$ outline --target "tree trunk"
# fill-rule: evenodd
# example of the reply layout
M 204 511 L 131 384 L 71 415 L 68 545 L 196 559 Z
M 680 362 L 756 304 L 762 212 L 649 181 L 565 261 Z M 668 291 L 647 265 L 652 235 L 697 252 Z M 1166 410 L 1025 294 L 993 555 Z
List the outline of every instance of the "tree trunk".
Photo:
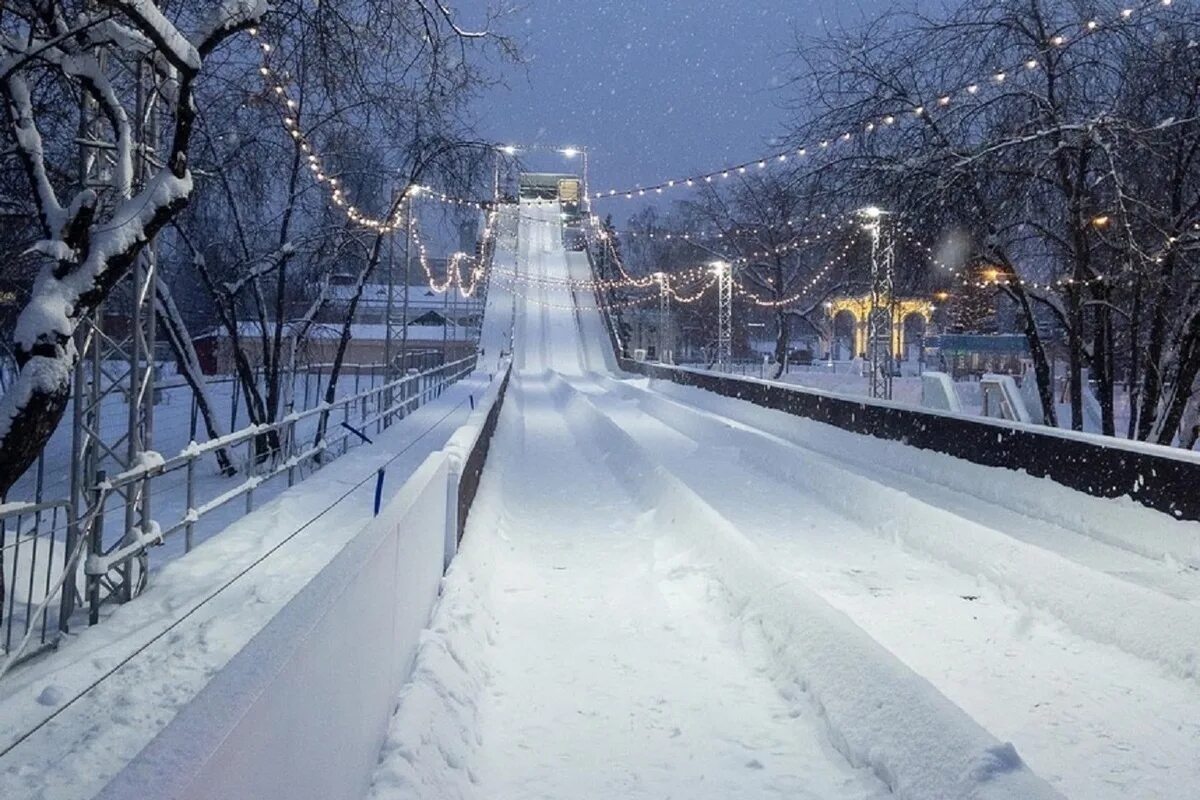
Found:
M 1029 298 L 1021 285 L 1013 280 L 1005 289 L 1009 295 L 1017 301 L 1021 308 L 1024 325 L 1024 334 L 1028 343 L 1045 424 L 1051 427 L 1057 427 L 1058 423 L 1052 376 L 1048 357 L 1038 329 Z M 1004 261 L 1009 273 L 1015 277 L 1015 272 Z
M 216 418 L 191 338 L 176 307 L 169 289 L 164 281 L 160 280 L 156 282 L 156 309 L 159 321 L 179 366 L 180 373 L 191 387 L 197 407 L 204 422 L 209 439 L 217 439 L 223 435 L 223 429 Z M 214 453 L 220 473 L 230 477 L 237 472 L 225 447 L 220 447 Z
M 1114 384 L 1112 372 L 1112 339 L 1111 310 L 1109 306 L 1109 293 L 1107 289 L 1102 289 L 1095 293 L 1099 302 L 1095 307 L 1095 328 L 1093 332 L 1093 374 L 1096 380 L 1098 401 L 1101 409 L 1102 423 L 1102 435 L 1115 436 L 1114 396 Z
M 337 350 L 331 368 L 330 378 L 326 389 L 324 401 L 327 405 L 332 405 L 336 399 L 337 384 L 347 348 L 351 338 L 353 321 L 365 286 L 379 262 L 382 249 L 383 236 L 377 236 L 366 264 L 359 274 L 355 286 L 355 291 L 348 305 L 340 336 Z M 320 416 L 314 442 L 314 446 L 323 440 L 327 430 L 329 413 L 327 409 Z
M 1083 388 L 1082 384 L 1083 368 L 1082 311 L 1078 288 L 1072 287 L 1067 291 L 1068 313 L 1068 375 L 1071 410 L 1071 430 L 1083 431 Z

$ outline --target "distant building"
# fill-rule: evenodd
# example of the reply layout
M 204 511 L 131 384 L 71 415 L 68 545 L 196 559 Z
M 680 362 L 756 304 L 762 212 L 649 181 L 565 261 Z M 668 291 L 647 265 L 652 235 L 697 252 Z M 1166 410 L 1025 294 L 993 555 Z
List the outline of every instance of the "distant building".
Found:
M 830 328 L 833 332 L 832 341 L 827 343 L 835 359 L 845 360 L 865 356 L 869 337 L 868 318 L 870 307 L 870 295 L 849 297 L 834 297 L 824 304 Z M 935 307 L 929 300 L 917 298 L 897 298 L 893 304 L 891 319 L 891 348 L 896 360 L 919 360 L 921 350 Z
M 400 284 L 391 288 L 393 356 L 397 355 L 407 330 L 407 350 L 438 351 L 447 361 L 463 357 L 473 351 L 482 321 L 483 306 L 480 298 L 464 296 L 459 290 L 440 294 L 423 284 L 406 287 Z M 293 321 L 284 326 L 282 351 L 288 359 L 293 348 L 297 348 L 297 364 L 314 366 L 332 363 L 335 357 L 344 319 L 356 290 L 354 275 L 333 276 L 327 291 L 328 300 L 303 341 L 293 341 L 300 325 Z M 385 360 L 389 286 L 385 283 L 365 284 L 355 311 L 345 362 L 349 365 L 382 365 Z M 218 327 L 196 337 L 194 343 L 202 370 L 207 374 L 227 374 L 232 371 L 232 339 L 224 327 Z M 245 321 L 239 327 L 238 341 L 253 365 L 262 362 L 262 326 L 256 321 Z M 273 335 L 274 323 L 268 325 L 268 336 Z
M 444 326 L 437 312 L 429 311 L 417 322 L 393 329 L 392 358 L 399 357 L 406 330 L 407 338 L 405 349 L 409 352 L 436 352 L 447 362 L 468 356 L 475 350 L 478 333 L 478 328 L 448 323 Z M 286 359 L 296 349 L 298 366 L 318 371 L 331 365 L 335 359 L 342 331 L 342 324 L 314 323 L 303 340 L 295 341 L 300 325 L 293 322 L 284 326 L 281 351 Z M 355 323 L 351 325 L 344 365 L 381 366 L 385 363 L 387 328 L 382 324 Z M 204 374 L 231 374 L 234 370 L 232 339 L 224 328 L 217 328 L 195 338 L 194 345 Z M 240 346 L 254 367 L 262 364 L 262 327 L 256 322 L 244 322 L 239 327 L 238 336 Z M 268 336 L 273 336 L 275 328 L 272 324 L 268 329 Z
M 567 221 L 576 221 L 580 214 L 580 205 L 582 197 L 582 181 L 578 175 L 559 173 L 521 173 L 519 180 L 519 197 L 523 200 L 538 200 L 557 201 L 561 204 L 563 213 L 567 215 Z
M 926 360 L 930 367 L 950 373 L 954 378 L 975 377 L 988 373 L 1021 375 L 1029 357 L 1028 339 L 1023 334 L 943 334 L 930 337 L 926 342 Z

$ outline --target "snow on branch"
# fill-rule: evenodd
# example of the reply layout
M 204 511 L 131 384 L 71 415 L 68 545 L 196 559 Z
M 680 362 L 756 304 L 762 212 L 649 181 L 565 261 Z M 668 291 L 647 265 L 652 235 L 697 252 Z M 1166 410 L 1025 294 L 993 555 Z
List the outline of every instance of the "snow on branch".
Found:
M 269 10 L 268 0 L 223 0 L 218 8 L 214 9 L 209 18 L 196 37 L 201 55 L 205 54 L 214 46 L 231 33 L 257 23 Z
M 46 171 L 42 138 L 34 117 L 31 97 L 27 83 L 19 73 L 11 71 L 0 86 L 4 94 L 11 128 L 22 164 L 34 189 L 34 194 L 45 235 L 58 237 L 64 225 L 65 214 Z
M 106 4 L 119 9 L 142 34 L 155 43 L 156 47 L 173 66 L 181 72 L 189 74 L 198 73 L 201 67 L 202 59 L 198 50 L 161 12 L 152 0 L 103 0 Z

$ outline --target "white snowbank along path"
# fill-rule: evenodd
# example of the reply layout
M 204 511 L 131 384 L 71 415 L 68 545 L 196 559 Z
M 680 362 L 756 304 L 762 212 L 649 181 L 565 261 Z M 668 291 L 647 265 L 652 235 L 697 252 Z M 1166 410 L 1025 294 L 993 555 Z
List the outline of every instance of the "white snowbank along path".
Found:
M 525 207 L 519 244 L 514 377 L 463 546 L 394 717 L 370 793 L 373 798 L 520 798 L 667 797 L 1146 798 L 1186 796 L 1200 783 L 1200 527 L 1121 502 L 1089 498 L 1041 481 L 847 433 L 699 391 L 618 375 L 591 293 L 570 291 L 564 281 L 588 277 L 586 259 L 563 250 L 549 210 Z

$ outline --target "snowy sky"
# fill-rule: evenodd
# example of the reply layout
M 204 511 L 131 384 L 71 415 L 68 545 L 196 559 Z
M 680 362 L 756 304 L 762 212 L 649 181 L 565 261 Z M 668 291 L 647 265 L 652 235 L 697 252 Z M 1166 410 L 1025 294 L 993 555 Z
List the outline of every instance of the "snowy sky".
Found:
M 788 115 L 780 106 L 787 97 L 786 82 L 793 70 L 787 53 L 797 29 L 813 29 L 835 19 L 849 25 L 883 0 L 683 0 L 592 2 L 576 0 L 526 0 L 505 26 L 521 38 L 528 68 L 506 70 L 507 87 L 491 91 L 480 107 L 481 133 L 496 140 L 525 144 L 588 146 L 592 191 L 646 184 L 752 157 L 770 147 L 770 137 L 781 132 Z M 563 159 L 542 156 L 530 164 L 537 169 L 564 168 Z M 620 214 L 622 201 L 612 200 L 597 208 Z

